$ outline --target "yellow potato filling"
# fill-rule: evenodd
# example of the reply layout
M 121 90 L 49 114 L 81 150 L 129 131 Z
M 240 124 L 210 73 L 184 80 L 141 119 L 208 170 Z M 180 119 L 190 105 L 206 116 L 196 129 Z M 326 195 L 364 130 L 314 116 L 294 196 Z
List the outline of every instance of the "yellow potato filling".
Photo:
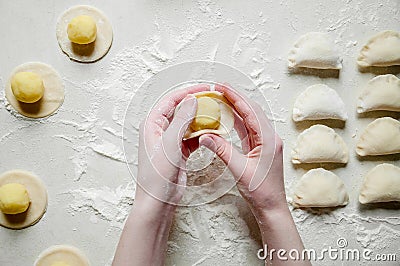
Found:
M 192 130 L 197 131 L 204 129 L 215 129 L 220 126 L 221 112 L 218 102 L 213 99 L 209 97 L 201 97 L 197 98 L 198 106 L 197 110 L 196 115 L 191 125 Z
M 44 88 L 43 81 L 40 76 L 35 73 L 31 72 L 18 72 L 12 77 L 11 82 L 11 88 L 14 95 L 17 100 L 21 102 L 28 103 L 33 103 L 39 101 L 43 97 L 44 93 Z
M 17 214 L 25 212 L 28 208 L 30 203 L 30 199 L 27 191 L 24 185 L 16 183 L 10 183 L 0 187 L 0 209 L 2 213 L 9 214 Z
M 69 23 L 67 29 L 68 37 L 71 42 L 78 44 L 88 44 L 94 42 L 96 38 L 97 32 L 97 28 L 96 23 L 92 17 L 85 15 L 81 15 L 72 19 Z

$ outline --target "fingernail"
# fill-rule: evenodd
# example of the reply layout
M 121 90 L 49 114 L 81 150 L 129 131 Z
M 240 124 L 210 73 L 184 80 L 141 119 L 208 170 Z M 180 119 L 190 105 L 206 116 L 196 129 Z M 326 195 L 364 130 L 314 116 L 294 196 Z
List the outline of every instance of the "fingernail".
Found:
M 199 140 L 199 144 L 202 146 L 204 146 L 211 149 L 214 145 L 214 144 L 213 140 L 209 137 L 205 135 L 201 135 L 203 136 L 200 136 Z

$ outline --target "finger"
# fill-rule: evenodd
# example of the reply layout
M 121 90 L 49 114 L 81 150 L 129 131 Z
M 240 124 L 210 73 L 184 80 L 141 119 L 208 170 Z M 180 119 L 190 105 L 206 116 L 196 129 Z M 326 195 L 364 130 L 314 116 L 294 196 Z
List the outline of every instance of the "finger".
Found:
M 189 126 L 195 116 L 197 108 L 197 99 L 192 95 L 187 95 L 185 99 L 182 101 L 179 109 L 174 116 L 169 126 L 162 136 L 163 140 L 163 146 L 168 156 L 172 156 L 173 160 L 177 159 L 182 156 L 179 151 L 182 149 L 182 145 L 183 137 Z
M 165 96 L 154 106 L 145 120 L 144 133 L 147 143 L 151 148 L 159 140 L 156 138 L 149 138 L 149 136 L 155 136 L 160 137 L 163 133 L 168 127 L 170 123 L 169 119 L 175 111 L 175 107 L 189 94 L 192 94 L 200 91 L 209 90 L 210 86 L 205 84 L 201 84 L 193 86 L 187 88 L 171 92 Z
M 234 112 L 234 117 L 235 119 L 234 123 L 234 127 L 241 141 L 242 150 L 244 154 L 247 154 L 250 150 L 250 135 L 249 135 L 245 126 L 243 120 L 236 112 Z
M 256 145 L 261 144 L 262 140 L 261 135 L 261 128 L 254 110 L 248 101 L 248 98 L 228 88 L 228 87 L 217 84 L 215 86 L 215 90 L 223 93 L 228 100 L 235 108 L 235 109 L 241 117 L 248 131 L 252 136 L 254 140 Z
M 260 123 L 262 129 L 262 133 L 263 143 L 269 143 L 274 141 L 275 131 L 275 129 L 273 125 L 269 119 L 260 105 L 254 101 L 249 102 L 253 107 L 256 113 Z
M 243 108 L 237 109 L 237 111 L 240 115 L 243 118 L 250 117 L 255 115 L 254 112 L 251 107 L 250 102 L 251 101 L 247 96 L 243 95 L 229 87 L 220 84 L 216 84 L 215 86 L 215 90 L 221 92 L 228 99 L 230 103 L 232 103 L 235 108 L 237 104 L 243 104 Z
M 172 117 L 176 107 L 187 95 L 202 91 L 210 90 L 210 86 L 206 84 L 200 84 L 172 92 L 165 96 L 157 103 L 149 114 L 150 119 L 155 121 L 161 117 L 168 119 Z M 165 126 L 164 130 L 167 128 Z
M 254 109 L 257 116 L 260 120 L 261 123 L 263 127 L 266 127 L 273 130 L 273 126 L 270 119 L 268 117 L 265 113 L 263 109 L 260 104 L 259 104 L 253 100 L 250 99 L 250 104 Z
M 200 136 L 199 141 L 200 146 L 204 146 L 214 152 L 217 156 L 221 158 L 222 160 L 232 172 L 234 176 L 240 178 L 245 168 L 246 159 L 233 145 L 223 138 L 219 136 L 212 134 L 205 134 Z
M 218 91 L 222 92 L 224 95 L 233 105 L 242 118 L 249 132 L 254 141 L 252 148 L 256 145 L 261 144 L 264 138 L 270 140 L 274 135 L 274 131 L 271 123 L 259 104 L 258 104 L 247 97 L 232 89 L 226 86 L 220 85 L 216 85 L 215 88 Z
M 186 164 L 186 162 L 185 161 L 181 161 L 179 165 L 179 169 L 176 180 L 173 181 L 178 185 L 179 189 L 180 190 L 186 187 L 187 181 Z M 182 190 L 181 192 L 183 192 Z M 178 191 L 177 193 L 179 193 Z
M 282 169 L 283 159 L 283 142 L 277 134 L 274 134 L 274 140 L 269 143 L 266 147 L 260 151 L 260 155 L 258 158 L 257 165 L 262 163 L 263 167 L 259 167 L 255 166 L 255 171 L 248 185 L 248 189 L 250 192 L 255 190 L 264 182 L 266 178 L 270 178 L 273 180 L 269 182 L 273 182 L 277 178 L 282 181 L 280 177 L 275 174 L 269 175 L 269 172 L 274 164 L 274 168 Z

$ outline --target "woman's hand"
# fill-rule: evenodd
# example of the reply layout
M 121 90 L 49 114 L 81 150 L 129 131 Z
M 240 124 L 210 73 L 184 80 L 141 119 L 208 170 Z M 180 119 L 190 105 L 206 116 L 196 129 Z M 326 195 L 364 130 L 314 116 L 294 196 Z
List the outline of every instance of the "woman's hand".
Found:
M 282 141 L 275 132 L 270 122 L 259 105 L 239 93 L 224 86 L 217 85 L 216 90 L 222 92 L 233 106 L 237 112 L 235 120 L 235 128 L 242 142 L 242 147 L 243 153 L 238 150 L 222 137 L 211 134 L 202 135 L 199 140 L 200 144 L 205 146 L 217 154 L 225 163 L 230 170 L 237 181 L 237 186 L 241 194 L 247 201 L 256 217 L 261 216 L 263 212 L 287 208 L 283 178 L 283 166 Z
M 185 163 L 190 153 L 198 147 L 198 140 L 182 141 L 184 134 L 195 115 L 197 107 L 197 101 L 195 97 L 189 94 L 210 89 L 208 85 L 199 85 L 171 93 L 164 97 L 151 111 L 147 118 L 140 126 L 138 171 L 136 195 L 131 212 L 127 220 L 114 257 L 113 266 L 154 265 L 164 265 L 165 255 L 169 233 L 175 208 L 181 199 L 186 181 Z M 175 107 L 182 101 L 179 111 L 174 115 Z
M 235 119 L 235 128 L 242 142 L 243 154 L 222 137 L 211 134 L 200 135 L 199 142 L 217 154 L 225 163 L 237 181 L 237 187 L 248 203 L 259 225 L 263 242 L 263 248 L 267 247 L 266 265 L 311 265 L 308 260 L 301 261 L 292 259 L 287 255 L 291 250 L 296 249 L 300 255 L 304 248 L 301 240 L 287 205 L 284 187 L 282 141 L 275 132 L 270 122 L 259 105 L 239 93 L 224 86 L 216 86 L 216 90 L 222 92 L 234 107 L 238 114 Z M 286 252 L 283 256 L 277 258 L 276 254 L 269 254 L 271 250 L 282 250 Z
M 199 91 L 209 90 L 209 85 L 199 85 L 170 93 L 159 101 L 156 106 L 152 109 L 147 118 L 140 126 L 139 139 L 139 152 L 137 186 L 135 201 L 140 202 L 154 206 L 160 206 L 163 208 L 173 208 L 181 200 L 186 182 L 186 160 L 189 155 L 197 146 L 194 140 L 183 141 L 183 136 L 195 116 L 197 108 L 197 100 L 192 94 Z M 175 109 L 180 102 L 180 108 L 174 116 Z

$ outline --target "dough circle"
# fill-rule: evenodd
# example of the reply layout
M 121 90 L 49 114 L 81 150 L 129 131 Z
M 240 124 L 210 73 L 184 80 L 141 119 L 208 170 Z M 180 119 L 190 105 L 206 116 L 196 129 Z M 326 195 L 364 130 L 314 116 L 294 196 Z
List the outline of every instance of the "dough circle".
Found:
M 93 7 L 85 5 L 78 5 L 67 10 L 59 17 L 56 28 L 56 36 L 60 47 L 65 54 L 72 60 L 89 63 L 97 61 L 107 54 L 111 46 L 113 39 L 113 33 L 111 24 L 105 15 L 99 10 Z M 97 28 L 97 33 L 96 40 L 93 42 L 85 45 L 73 43 L 69 40 L 67 30 L 69 22 L 74 18 L 81 15 L 86 15 L 90 16 L 95 20 Z
M 40 118 L 48 116 L 57 111 L 64 101 L 64 88 L 62 80 L 59 74 L 50 66 L 46 64 L 38 62 L 29 62 L 18 66 L 13 70 L 5 88 L 5 96 L 12 107 L 21 114 L 27 117 L 34 118 Z M 24 103 L 17 100 L 14 95 L 11 88 L 11 79 L 17 72 L 32 72 L 38 74 L 42 78 L 45 89 L 43 97 L 38 101 L 34 103 Z
M 41 253 L 35 262 L 33 266 L 51 266 L 53 263 L 62 261 L 67 263 L 71 266 L 89 266 L 89 262 L 85 255 L 77 248 L 72 246 L 64 245 L 56 245 L 48 248 Z
M 221 114 L 219 127 L 215 129 L 203 129 L 198 131 L 194 131 L 190 126 L 184 136 L 184 139 L 194 138 L 207 133 L 211 133 L 219 135 L 224 135 L 228 134 L 234 127 L 234 114 L 232 108 L 227 100 L 222 93 L 215 91 L 202 91 L 204 92 L 199 92 L 192 94 L 198 98 L 203 97 L 209 97 L 218 102 L 219 104 Z M 179 108 L 179 104 L 175 110 L 175 111 L 176 113 Z
M 28 209 L 24 213 L 13 215 L 7 215 L 1 212 L 0 213 L 0 225 L 7 228 L 14 229 L 22 229 L 33 225 L 39 221 L 46 211 L 47 207 L 47 192 L 46 188 L 44 184 L 38 177 L 31 173 L 26 171 L 20 170 L 13 170 L 3 173 L 0 177 L 0 186 L 10 183 L 19 183 L 25 186 L 28 192 L 30 199 L 30 205 Z

